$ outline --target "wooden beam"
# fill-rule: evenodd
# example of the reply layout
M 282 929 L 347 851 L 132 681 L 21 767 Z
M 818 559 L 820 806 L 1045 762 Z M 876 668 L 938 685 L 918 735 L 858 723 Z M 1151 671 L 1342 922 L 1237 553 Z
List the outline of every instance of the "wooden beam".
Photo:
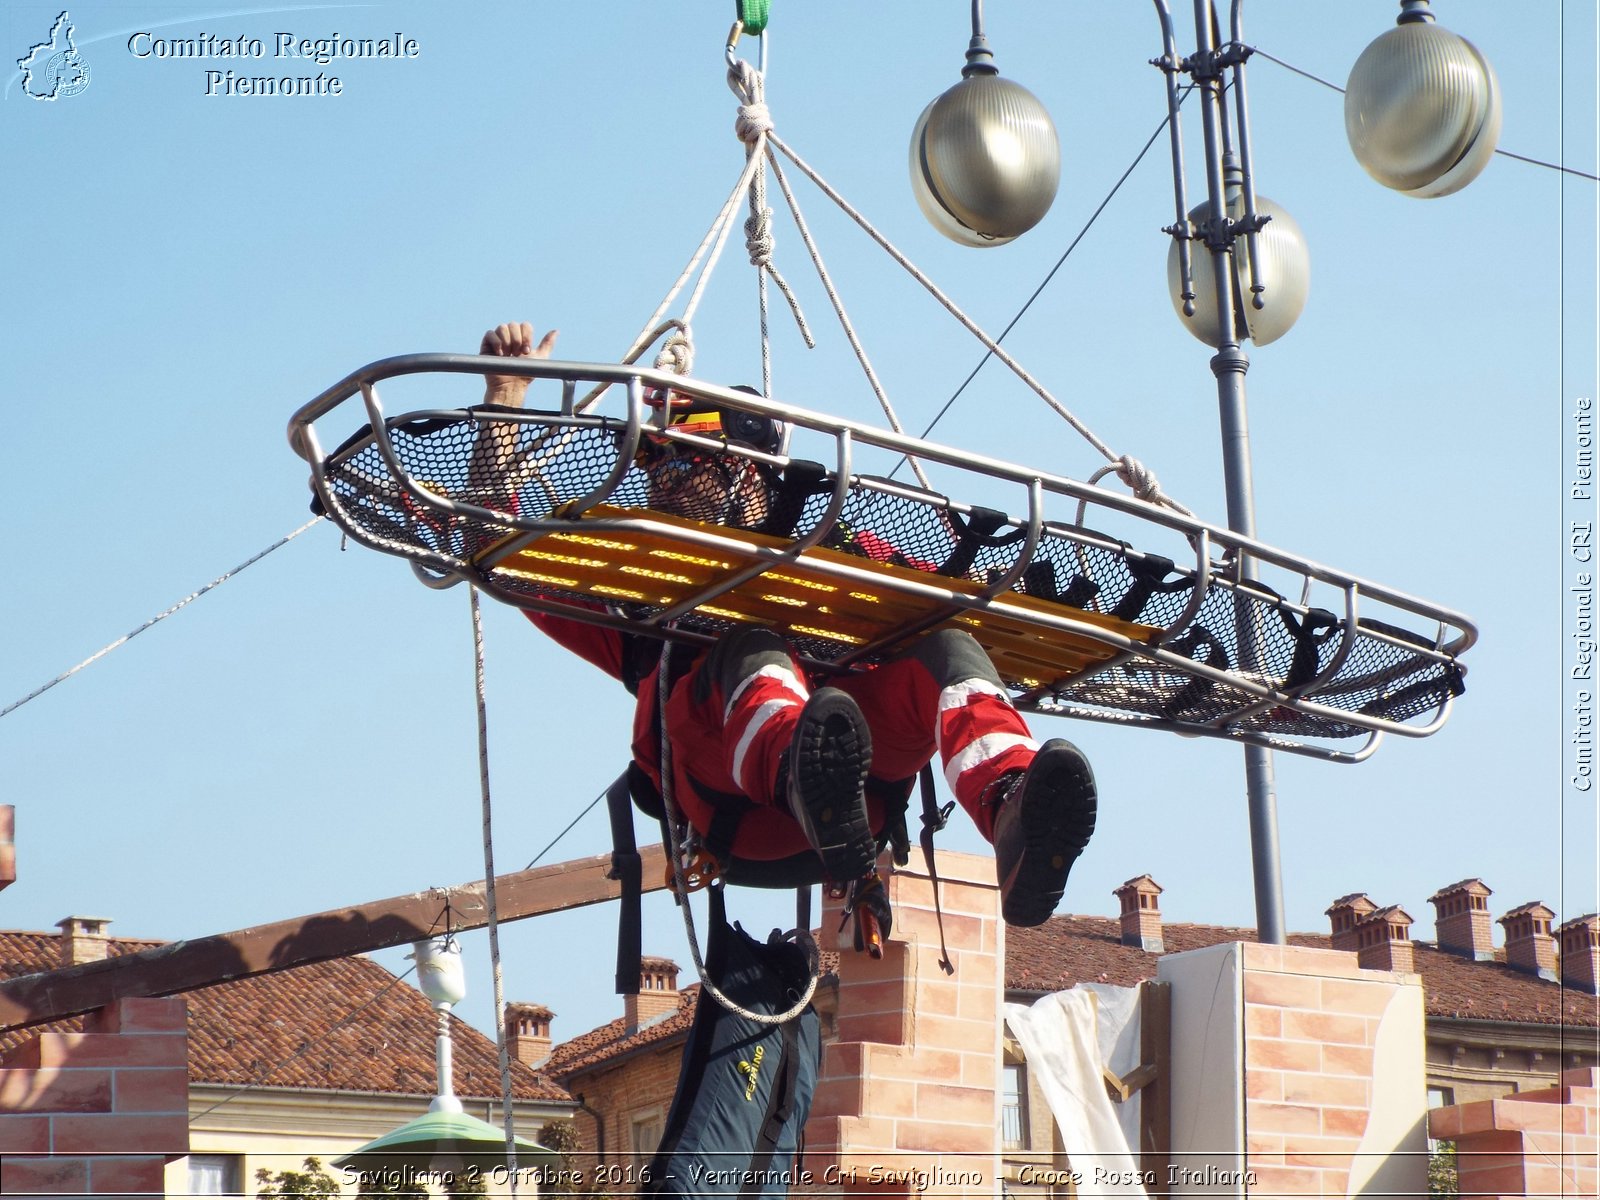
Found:
M 451 888 L 438 888 L 199 939 L 178 941 L 144 951 L 0 982 L 0 1031 L 29 1026 L 97 1009 L 122 998 L 161 996 L 405 944 L 442 933 L 447 901 L 454 930 L 478 929 L 488 923 L 485 883 L 481 880 Z M 612 900 L 620 896 L 620 884 L 609 878 L 611 855 L 605 854 L 496 877 L 498 920 L 507 922 Z M 643 892 L 665 888 L 666 858 L 658 845 L 641 849 Z
M 1172 983 L 1147 980 L 1140 984 L 1141 1025 L 1141 1063 L 1150 1065 L 1152 1077 L 1142 1091 L 1139 1158 L 1141 1171 L 1156 1180 L 1156 1187 L 1147 1189 L 1153 1197 L 1169 1197 L 1172 1193 L 1168 1175 L 1171 1158 L 1172 1034 Z

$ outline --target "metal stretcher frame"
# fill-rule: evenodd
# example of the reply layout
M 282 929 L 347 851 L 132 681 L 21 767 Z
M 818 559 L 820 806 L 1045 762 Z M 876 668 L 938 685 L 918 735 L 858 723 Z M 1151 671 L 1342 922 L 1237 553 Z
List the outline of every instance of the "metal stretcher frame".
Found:
M 294 413 L 289 426 L 290 445 L 311 466 L 311 484 L 323 510 L 361 544 L 405 557 L 430 587 L 467 580 L 506 603 L 688 643 L 707 644 L 716 635 L 674 623 L 753 579 L 802 564 L 811 573 L 919 599 L 934 607 L 914 625 L 829 656 L 801 655 L 818 668 L 846 669 L 940 623 L 991 616 L 1104 647 L 1104 657 L 1067 688 L 1057 683 L 1013 688 L 1019 709 L 1236 741 L 1348 764 L 1370 757 L 1385 733 L 1422 738 L 1441 728 L 1460 689 L 1459 659 L 1478 634 L 1466 616 L 1170 510 L 1067 478 L 641 366 L 440 354 L 414 354 L 379 360 L 351 373 Z M 790 458 L 686 435 L 643 402 L 646 388 L 667 388 L 723 407 L 772 417 L 831 440 L 833 461 L 824 482 L 825 506 L 806 531 L 787 541 L 756 537 L 746 530 L 671 518 L 643 507 L 619 509 L 610 503 L 645 437 L 682 442 L 783 470 Z M 852 472 L 858 443 L 1015 485 L 1026 494 L 1026 517 L 1009 519 L 1022 543 L 1009 567 L 978 583 L 819 551 L 852 494 L 937 505 L 945 513 L 971 515 L 972 508 L 908 485 Z M 395 445 L 394 431 L 426 421 L 539 426 L 545 430 L 523 456 L 518 485 L 525 488 L 541 472 L 527 463 L 534 449 L 549 464 L 580 431 L 604 427 L 615 442 L 614 463 L 585 493 L 564 499 L 545 515 L 521 515 L 442 495 L 413 476 Z M 583 612 L 569 603 L 516 589 L 498 568 L 541 538 L 581 529 L 586 534 L 666 537 L 688 549 L 746 561 L 743 568 L 652 613 Z M 1153 629 L 1013 591 L 1044 540 L 1172 564 L 1084 526 L 1081 514 L 1089 506 L 1169 530 L 1193 551 L 1187 600 L 1172 618 Z M 437 374 L 508 375 L 561 382 L 561 410 L 430 410 L 385 418 L 376 385 L 399 376 Z M 394 509 L 494 530 L 498 536 L 467 555 L 375 533 L 345 502 L 350 489 Z M 1295 685 L 1259 667 L 1265 616 L 1275 611 L 1285 623 L 1310 621 L 1313 610 L 1340 634 L 1336 651 Z M 1430 671 L 1428 711 L 1401 718 L 1318 702 L 1317 695 L 1358 695 L 1420 670 Z M 1140 672 L 1177 674 L 1239 699 L 1221 712 L 1189 717 L 1151 711 L 1154 683 L 1140 681 Z M 1214 594 L 1231 600 L 1239 669 L 1192 657 L 1197 617 Z M 353 399 L 368 425 L 331 454 L 323 450 L 314 425 Z M 1246 577 L 1246 557 L 1298 576 L 1303 589 L 1298 606 Z M 627 401 L 621 418 L 587 415 L 576 395 L 580 384 L 622 389 Z M 1392 649 L 1400 665 L 1340 678 L 1356 645 Z M 1298 714 L 1308 720 L 1310 738 L 1246 727 L 1264 714 Z M 1375 603 L 1428 630 L 1425 634 L 1361 615 L 1362 603 Z M 1341 594 L 1341 614 L 1309 609 L 1313 581 Z M 1067 522 L 1048 520 L 1044 506 L 1054 497 L 1069 501 L 1080 515 Z M 1323 744 L 1361 734 L 1366 741 L 1354 751 Z M 374 449 L 382 469 L 357 468 L 355 458 Z

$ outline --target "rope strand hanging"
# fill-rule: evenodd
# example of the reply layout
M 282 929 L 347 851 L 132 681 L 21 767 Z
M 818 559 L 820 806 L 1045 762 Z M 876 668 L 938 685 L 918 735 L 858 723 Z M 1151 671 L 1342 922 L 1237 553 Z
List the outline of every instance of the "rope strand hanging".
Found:
M 481 611 L 477 587 L 468 587 L 473 637 L 477 729 L 481 803 L 481 820 L 488 936 L 492 969 L 496 1038 L 510 1194 L 517 1195 L 517 1156 L 509 1046 L 506 1028 L 504 985 L 500 944 L 492 822 L 492 801 L 489 770 L 484 646 Z

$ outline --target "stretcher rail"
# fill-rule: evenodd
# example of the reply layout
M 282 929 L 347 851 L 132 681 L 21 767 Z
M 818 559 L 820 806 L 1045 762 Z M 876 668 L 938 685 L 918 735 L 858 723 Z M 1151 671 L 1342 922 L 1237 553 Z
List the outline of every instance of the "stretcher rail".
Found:
M 991 655 L 1021 709 L 1141 728 L 1239 741 L 1346 763 L 1370 757 L 1384 734 L 1424 737 L 1441 727 L 1464 683 L 1460 657 L 1477 638 L 1464 615 L 1167 509 L 1078 481 L 640 366 L 420 353 L 378 361 L 354 372 L 304 406 L 290 421 L 290 444 L 310 466 L 316 504 L 358 542 L 404 558 L 433 587 L 467 580 L 504 602 L 697 645 L 752 621 L 781 629 L 809 664 L 827 671 L 863 668 L 940 624 L 968 628 Z M 636 455 L 648 441 L 691 444 L 759 492 L 740 519 L 665 498 Z M 451 394 L 463 385 L 438 376 L 517 375 L 560 384 L 556 408 L 421 408 L 387 418 L 377 385 L 401 378 Z M 690 437 L 643 401 L 648 391 L 663 388 L 787 423 L 789 453 L 777 455 Z M 977 491 L 1017 489 L 1023 517 L 857 471 L 862 450 L 916 456 Z M 324 451 L 316 425 L 339 414 L 366 422 L 332 452 Z M 604 386 L 603 411 L 579 412 L 572 401 L 578 384 Z M 1288 580 L 1283 595 L 1240 570 L 1247 558 Z M 1129 539 L 1095 528 L 1108 523 L 1138 531 Z M 1158 540 L 1171 557 L 1131 544 Z

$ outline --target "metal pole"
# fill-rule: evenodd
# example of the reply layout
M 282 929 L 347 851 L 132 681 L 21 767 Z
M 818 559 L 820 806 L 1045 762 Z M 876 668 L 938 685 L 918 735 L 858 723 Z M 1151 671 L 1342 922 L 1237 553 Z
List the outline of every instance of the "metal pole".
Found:
M 1210 362 L 1217 383 L 1228 522 L 1230 530 L 1255 538 L 1253 496 L 1244 383 L 1249 361 L 1241 348 L 1235 317 L 1234 273 L 1228 220 L 1223 142 L 1227 115 L 1221 95 L 1221 71 L 1214 60 L 1214 0 L 1194 0 L 1197 50 L 1192 71 L 1200 90 L 1211 235 L 1208 239 L 1216 283 L 1220 349 Z M 1248 746 L 1244 749 L 1258 940 L 1265 943 L 1284 944 L 1283 899 L 1272 753 L 1262 747 Z M 1242 622 L 1237 631 L 1242 668 L 1257 658 L 1257 631 Z M 1253 564 L 1245 557 L 1239 564 L 1242 576 L 1253 579 Z

